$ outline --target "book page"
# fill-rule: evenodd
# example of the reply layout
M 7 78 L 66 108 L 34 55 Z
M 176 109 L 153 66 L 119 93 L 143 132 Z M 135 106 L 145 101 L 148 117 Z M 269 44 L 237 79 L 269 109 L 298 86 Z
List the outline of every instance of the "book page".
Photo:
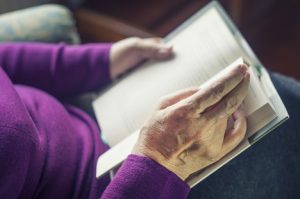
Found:
M 212 8 L 203 15 L 192 23 L 169 41 L 169 45 L 173 45 L 175 55 L 173 59 L 163 62 L 158 62 L 150 61 L 146 63 L 118 83 L 109 90 L 101 95 L 93 104 L 97 118 L 105 138 L 109 145 L 113 146 L 135 131 L 139 129 L 143 123 L 153 111 L 160 98 L 165 95 L 184 88 L 195 86 L 199 86 L 211 77 L 236 60 L 243 55 L 242 51 L 240 47 L 215 8 Z M 245 102 L 246 106 L 247 115 L 249 115 L 267 103 L 269 102 L 261 90 L 259 84 L 252 75 L 249 94 Z

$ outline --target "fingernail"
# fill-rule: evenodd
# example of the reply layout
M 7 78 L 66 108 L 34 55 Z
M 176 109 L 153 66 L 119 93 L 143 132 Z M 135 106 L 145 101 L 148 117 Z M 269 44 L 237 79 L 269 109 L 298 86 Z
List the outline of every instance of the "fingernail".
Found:
M 163 46 L 165 47 L 161 47 L 158 51 L 159 56 L 167 56 L 171 54 L 172 50 L 172 48 L 168 46 L 167 47 Z
M 240 63 L 239 68 L 241 71 L 241 73 L 245 75 L 247 73 L 248 69 L 248 68 L 245 64 L 241 64 Z
M 159 54 L 165 54 L 170 52 L 170 49 L 168 48 L 160 48 L 158 51 Z
M 250 74 L 247 70 L 244 75 L 244 78 L 247 80 L 251 79 L 250 78 Z

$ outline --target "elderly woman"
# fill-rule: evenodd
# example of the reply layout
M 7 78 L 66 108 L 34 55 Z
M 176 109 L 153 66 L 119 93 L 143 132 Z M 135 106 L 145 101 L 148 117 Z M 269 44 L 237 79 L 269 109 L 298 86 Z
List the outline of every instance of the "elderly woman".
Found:
M 104 187 L 104 180 L 96 180 L 95 175 L 95 167 L 97 159 L 106 148 L 99 138 L 99 130 L 95 122 L 86 114 L 75 107 L 61 104 L 56 98 L 67 97 L 105 86 L 112 80 L 144 59 L 164 59 L 171 55 L 171 48 L 163 44 L 160 39 L 145 39 L 131 38 L 112 45 L 104 44 L 94 44 L 77 46 L 25 43 L 18 44 L 6 43 L 0 45 L 0 54 L 1 108 L 1 135 L 0 139 L 1 147 L 1 170 L 3 174 L 1 180 L 6 183 L 1 187 L 1 194 L 7 198 L 32 198 L 36 197 L 47 198 L 97 198 Z M 131 198 L 135 196 L 139 198 L 155 198 L 159 197 L 182 198 L 188 193 L 188 188 L 184 181 L 190 174 L 209 165 L 234 148 L 241 140 L 245 134 L 246 124 L 245 118 L 242 112 L 237 110 L 247 92 L 249 77 L 246 66 L 239 66 L 225 76 L 215 86 L 201 89 L 190 89 L 176 93 L 166 98 L 159 107 L 160 115 L 155 114 L 149 122 L 145 125 L 133 154 L 129 156 L 114 179 L 106 189 L 102 198 Z M 235 128 L 225 133 L 228 117 L 234 113 L 235 122 Z M 188 149 L 189 143 L 198 138 L 198 145 Z M 224 105 L 235 99 L 239 102 L 230 107 Z M 177 135 L 177 129 L 186 129 L 185 135 Z M 195 114 L 202 115 L 194 118 Z M 212 98 L 218 94 L 219 98 Z M 215 107 L 208 110 L 211 105 Z M 181 136 L 179 141 L 176 136 Z M 183 155 L 189 150 L 189 154 Z M 162 139 L 165 145 L 161 144 Z
M 247 92 L 249 81 L 249 75 L 245 66 L 237 66 L 213 84 L 201 89 L 189 89 L 166 96 L 150 119 L 144 124 L 138 141 L 132 153 L 126 160 L 110 183 L 107 177 L 96 179 L 95 170 L 97 158 L 108 148 L 99 138 L 100 130 L 90 116 L 76 107 L 61 103 L 58 99 L 74 96 L 81 93 L 101 88 L 120 75 L 145 59 L 167 59 L 172 53 L 172 49 L 157 38 L 144 39 L 131 38 L 112 44 L 94 44 L 71 46 L 62 44 L 24 43 L 1 43 L 0 48 L 0 111 L 0 198 L 129 198 L 186 198 L 190 189 L 184 181 L 190 174 L 207 166 L 218 160 L 238 145 L 245 135 L 246 121 L 243 111 L 239 108 Z M 233 128 L 227 128 L 227 121 L 233 117 Z M 186 129 L 183 135 L 177 129 Z

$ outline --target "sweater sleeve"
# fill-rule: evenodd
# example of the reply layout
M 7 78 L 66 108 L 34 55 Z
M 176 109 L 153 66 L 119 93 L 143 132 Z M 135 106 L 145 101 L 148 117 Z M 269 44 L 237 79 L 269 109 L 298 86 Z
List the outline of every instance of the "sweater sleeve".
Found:
M 186 198 L 190 190 L 189 186 L 177 176 L 173 173 L 149 158 L 135 155 L 129 155 L 125 162 L 124 162 L 114 178 L 106 189 L 101 198 L 102 199 L 137 199 L 141 198 L 146 199 L 160 199 L 158 198 L 167 199 L 167 198 L 174 199 L 182 199 Z
M 63 44 L 24 43 L 4 43 L 0 45 L 0 64 L 13 82 L 16 84 L 23 84 L 36 87 L 58 97 L 68 97 L 103 87 L 110 82 L 109 59 L 109 55 L 111 44 L 91 44 L 76 46 L 70 46 Z

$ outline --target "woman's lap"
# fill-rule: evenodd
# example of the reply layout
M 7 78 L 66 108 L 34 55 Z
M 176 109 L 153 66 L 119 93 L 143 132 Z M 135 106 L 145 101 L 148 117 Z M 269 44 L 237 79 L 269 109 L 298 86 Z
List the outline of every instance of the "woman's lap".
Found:
M 300 133 L 298 129 L 300 126 L 300 107 L 298 103 L 300 103 L 300 86 L 299 82 L 281 75 L 272 73 L 271 76 L 274 84 L 287 108 L 290 115 L 290 119 L 252 147 L 230 162 L 218 171 L 205 180 L 193 189 L 190 194 L 190 199 L 197 198 L 228 198 L 232 199 L 241 198 L 270 198 L 274 199 L 279 198 L 300 198 L 300 192 Z

